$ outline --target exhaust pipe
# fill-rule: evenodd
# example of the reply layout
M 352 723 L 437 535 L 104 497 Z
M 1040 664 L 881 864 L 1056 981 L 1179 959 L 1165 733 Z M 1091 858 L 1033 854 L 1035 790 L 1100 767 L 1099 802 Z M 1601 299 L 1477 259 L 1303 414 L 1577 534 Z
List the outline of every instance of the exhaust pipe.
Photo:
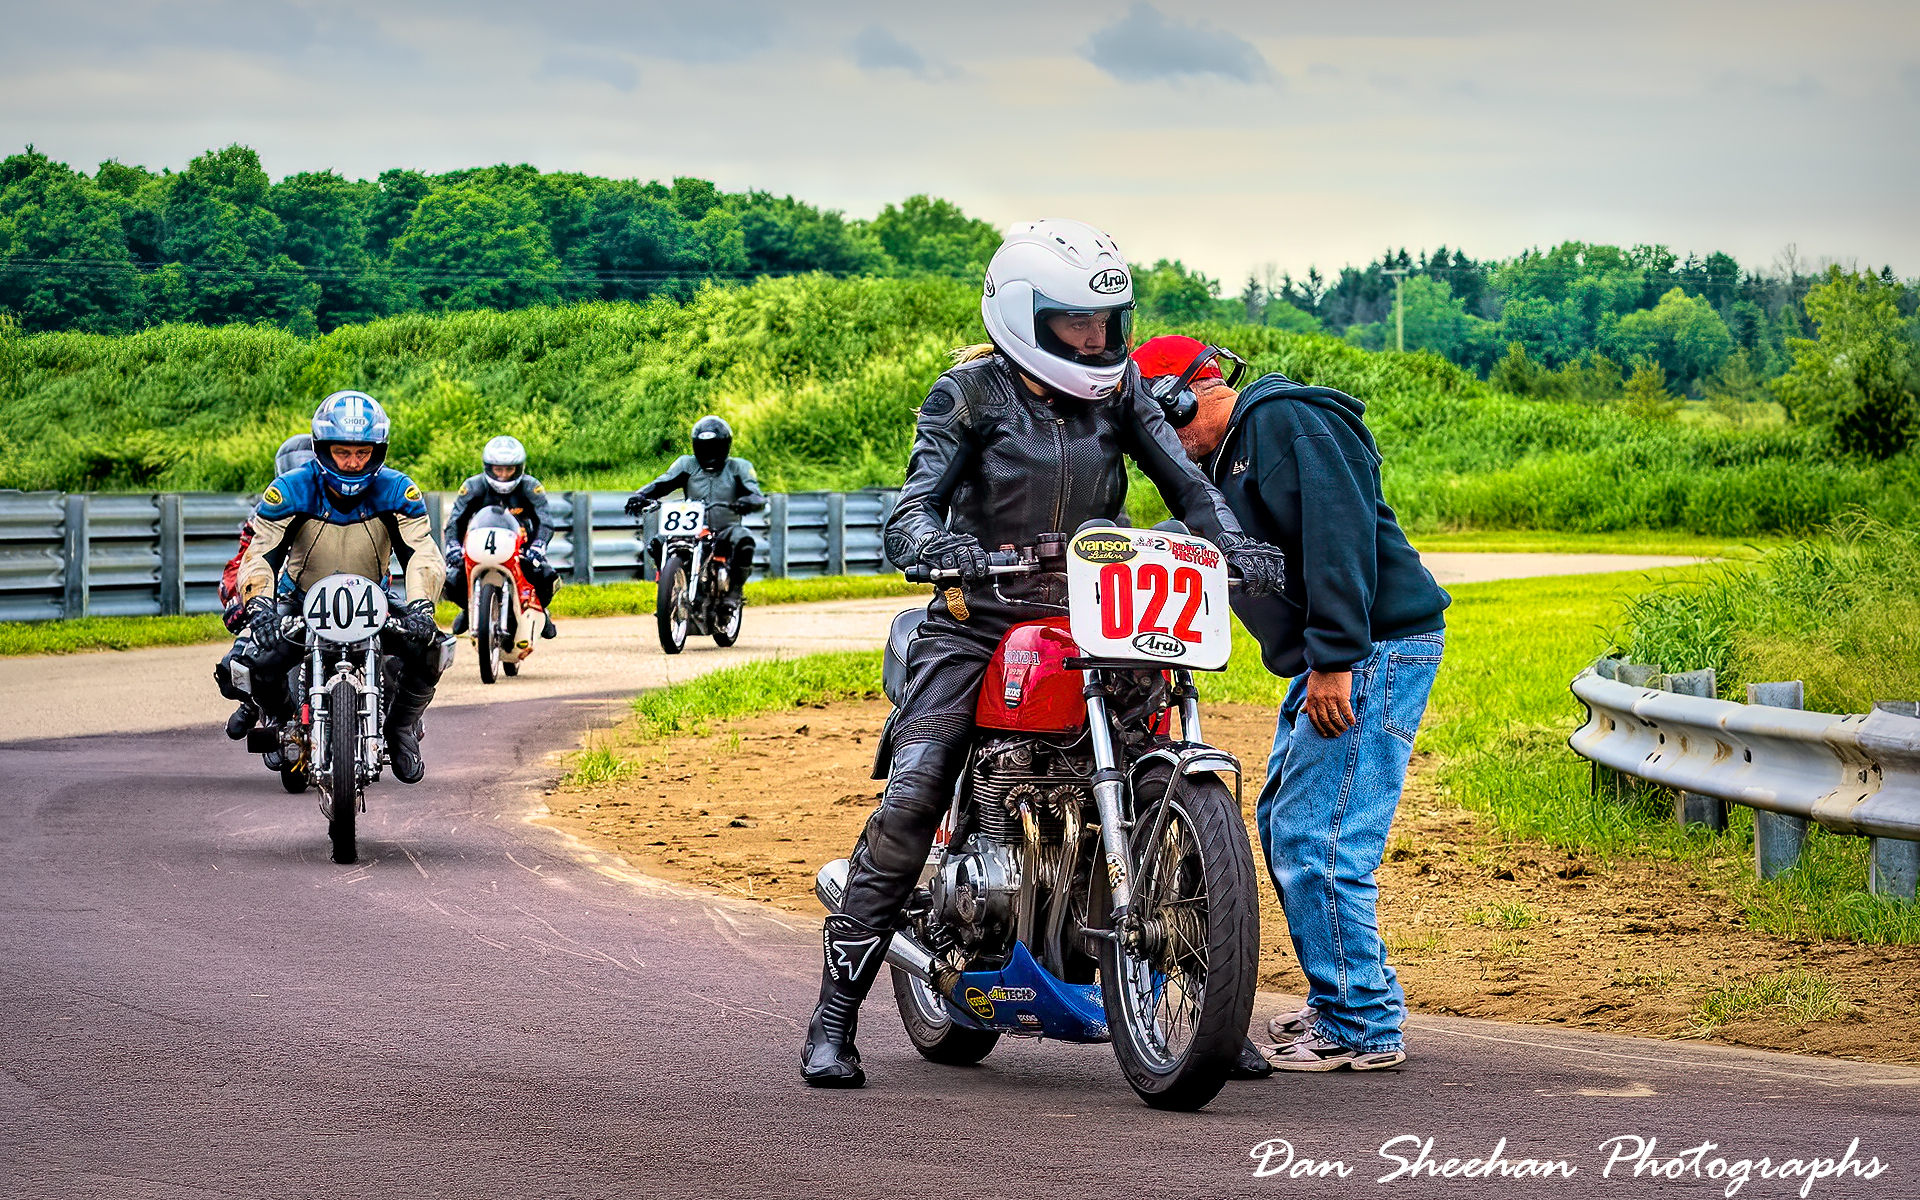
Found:
M 886 962 L 930 984 L 934 983 L 935 963 L 932 955 L 905 931 L 899 931 L 894 934 L 885 954 Z M 816 875 L 815 888 L 817 899 L 829 913 L 839 913 L 849 874 L 848 859 L 838 859 L 825 864 Z

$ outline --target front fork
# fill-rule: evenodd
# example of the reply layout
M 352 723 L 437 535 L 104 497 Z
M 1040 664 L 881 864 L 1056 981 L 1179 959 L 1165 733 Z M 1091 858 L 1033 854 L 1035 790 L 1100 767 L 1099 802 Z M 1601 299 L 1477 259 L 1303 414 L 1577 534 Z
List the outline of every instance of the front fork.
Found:
M 1094 759 L 1093 794 L 1099 816 L 1108 879 L 1113 900 L 1112 927 L 1125 946 L 1133 932 L 1129 837 L 1133 824 L 1126 814 L 1127 774 L 1118 759 L 1108 718 L 1104 672 L 1098 669 L 1086 669 L 1084 689 Z M 1173 692 L 1180 709 L 1183 741 L 1201 741 L 1198 695 L 1190 671 L 1173 671 Z

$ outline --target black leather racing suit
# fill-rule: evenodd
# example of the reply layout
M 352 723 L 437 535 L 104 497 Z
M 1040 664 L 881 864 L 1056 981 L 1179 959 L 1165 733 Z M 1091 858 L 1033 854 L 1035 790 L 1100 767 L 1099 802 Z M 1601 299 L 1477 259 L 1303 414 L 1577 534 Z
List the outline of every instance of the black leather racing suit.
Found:
M 729 457 L 715 469 L 704 468 L 694 455 L 681 455 L 663 474 L 633 494 L 643 500 L 658 500 L 678 489 L 688 499 L 708 504 L 707 524 L 714 532 L 714 555 L 728 564 L 729 582 L 728 595 L 738 599 L 751 572 L 756 545 L 738 515 L 764 509 L 767 503 L 752 463 L 744 458 Z M 649 541 L 648 551 L 656 569 L 661 565 L 662 539 L 657 536 Z
M 938 379 L 920 413 L 905 485 L 885 532 L 886 555 L 899 566 L 917 563 L 929 544 L 956 533 L 974 536 L 988 550 L 1031 546 L 1043 532 L 1071 532 L 1090 518 L 1115 519 L 1123 512 L 1128 482 L 1125 458 L 1135 460 L 1168 502 L 1169 510 L 1199 533 L 1226 546 L 1237 542 L 1241 528 L 1220 493 L 1188 458 L 1157 404 L 1147 397 L 1132 366 L 1117 395 L 1096 402 L 1036 397 L 1020 382 L 1005 359 L 995 354 L 955 367 Z M 1010 624 L 1059 612 L 1021 607 L 1019 599 L 1064 605 L 1064 581 L 1059 575 L 1008 579 L 1000 589 L 1016 604 L 1000 604 L 986 587 L 973 589 L 966 621 L 957 620 L 938 595 L 908 652 L 905 690 L 893 723 L 892 765 L 883 798 L 855 847 L 841 912 L 873 928 L 890 928 L 917 880 L 972 737 L 977 692 L 988 661 Z

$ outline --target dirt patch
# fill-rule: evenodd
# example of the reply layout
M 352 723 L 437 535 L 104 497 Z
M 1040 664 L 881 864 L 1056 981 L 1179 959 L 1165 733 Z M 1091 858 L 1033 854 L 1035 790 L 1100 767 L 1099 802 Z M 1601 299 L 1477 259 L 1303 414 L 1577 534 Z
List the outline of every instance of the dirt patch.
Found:
M 1690 865 L 1600 860 L 1496 837 L 1487 818 L 1456 806 L 1433 787 L 1431 762 L 1417 762 L 1381 870 L 1381 925 L 1411 1005 L 1421 1011 L 1663 1037 L 1693 1037 L 1771 1049 L 1893 1063 L 1920 1062 L 1920 957 L 1913 948 L 1789 941 L 1747 930 L 1738 904 Z M 630 773 L 606 783 L 555 789 L 548 820 L 650 874 L 799 912 L 818 913 L 811 882 L 819 864 L 847 853 L 882 788 L 869 774 L 885 702 L 873 701 L 769 713 L 715 727 L 709 734 L 634 742 L 626 729 L 600 738 L 630 762 Z M 1248 820 L 1271 736 L 1272 712 L 1256 706 L 1218 705 L 1208 710 L 1208 736 L 1246 763 Z M 1272 890 L 1264 888 L 1262 987 L 1298 994 L 1304 991 Z M 1803 973 L 1825 988 L 1823 1016 L 1789 1004 L 1743 1009 L 1724 1000 L 1789 971 Z M 1702 1007 L 1718 993 L 1730 1015 L 1709 1028 Z

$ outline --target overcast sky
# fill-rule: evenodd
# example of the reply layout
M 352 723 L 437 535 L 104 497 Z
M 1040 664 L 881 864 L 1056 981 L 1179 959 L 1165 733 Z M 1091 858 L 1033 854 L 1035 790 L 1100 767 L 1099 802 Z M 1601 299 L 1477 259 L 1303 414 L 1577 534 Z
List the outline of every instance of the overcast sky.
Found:
M 158 169 L 235 140 L 258 149 L 273 176 L 327 168 L 361 178 L 398 165 L 433 171 L 505 161 L 624 177 L 705 176 L 730 189 L 767 189 L 864 216 L 917 191 L 945 196 L 998 225 L 1045 214 L 1078 217 L 1109 229 L 1135 261 L 1177 256 L 1238 288 L 1251 268 L 1363 263 L 1386 246 L 1458 246 L 1481 258 L 1572 239 L 1728 251 L 1750 266 L 1772 263 L 1781 248 L 1919 274 L 1920 6 L 1911 0 L 1551 3 L 1534 0 L 1389 0 L 1374 4 L 977 1 L 963 6 L 715 0 L 202 0 L 0 0 L 0 151 L 28 144 L 85 170 L 108 156 Z

